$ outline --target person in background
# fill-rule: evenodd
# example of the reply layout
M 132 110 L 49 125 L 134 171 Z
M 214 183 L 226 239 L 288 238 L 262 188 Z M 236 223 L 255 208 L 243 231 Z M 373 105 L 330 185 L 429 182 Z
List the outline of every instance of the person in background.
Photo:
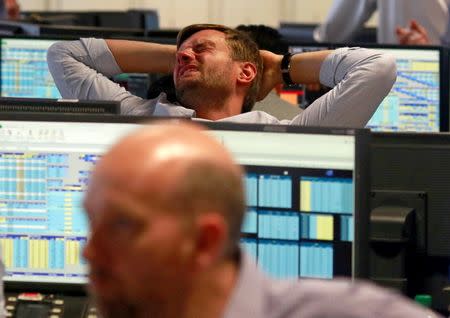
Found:
M 243 182 L 243 172 L 220 142 L 191 123 L 166 124 L 162 122 L 137 130 L 114 145 L 95 166 L 84 201 L 91 232 L 82 254 L 89 263 L 89 288 L 103 318 L 155 318 L 311 318 L 322 317 L 345 318 L 431 318 L 425 309 L 395 293 L 369 284 L 343 279 L 332 280 L 276 280 L 263 273 L 254 262 L 240 247 L 240 230 L 246 209 Z
M 352 38 L 357 32 L 363 28 L 364 24 L 377 9 L 378 13 L 378 20 L 377 37 L 378 43 L 389 44 L 398 44 L 397 31 L 398 26 L 405 26 L 409 25 L 412 19 L 423 25 L 428 32 L 428 39 L 430 44 L 439 44 L 446 31 L 449 17 L 449 12 L 448 7 L 450 0 L 338 0 L 334 0 L 325 22 L 318 26 L 314 32 L 314 37 L 317 42 L 351 42 Z
M 431 45 L 431 41 L 430 41 L 428 33 L 424 26 L 423 26 L 415 20 L 411 20 L 408 26 L 404 27 L 397 27 L 396 32 L 398 39 L 399 44 L 406 45 Z
M 398 27 L 396 31 L 399 43 L 406 45 L 431 45 L 433 44 L 429 37 L 429 33 L 427 29 L 422 25 L 418 22 L 414 20 L 411 20 L 408 26 L 402 27 Z M 441 37 L 441 41 L 440 45 L 450 47 L 450 18 L 449 18 L 447 30 L 443 36 Z
M 332 51 L 309 52 L 293 55 L 278 55 L 265 50 L 259 51 L 257 45 L 244 33 L 221 25 L 198 24 L 185 27 L 178 35 L 176 46 L 144 42 L 119 40 L 85 39 L 55 43 L 49 48 L 47 58 L 49 69 L 63 98 L 73 98 L 91 100 L 112 100 L 121 102 L 121 113 L 126 115 L 179 116 L 202 120 L 229 121 L 241 123 L 254 123 L 320 126 L 364 127 L 391 88 L 396 78 L 395 60 L 392 56 L 371 50 L 359 48 L 342 48 Z M 282 83 L 315 84 L 320 82 L 333 89 L 313 103 L 305 110 L 291 120 L 280 120 L 262 111 L 251 111 L 256 100 L 263 99 L 275 86 Z M 120 73 L 136 73 L 173 73 L 178 104 L 171 104 L 163 94 L 155 99 L 143 99 L 133 95 L 107 78 Z
M 20 18 L 20 7 L 17 1 L 15 0 L 3 0 L 1 1 L 0 2 L 0 19 L 3 19 L 16 20 Z

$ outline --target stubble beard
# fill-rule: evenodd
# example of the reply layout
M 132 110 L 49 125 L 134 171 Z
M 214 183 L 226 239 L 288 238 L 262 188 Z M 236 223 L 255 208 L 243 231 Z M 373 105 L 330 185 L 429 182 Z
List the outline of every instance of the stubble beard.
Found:
M 219 72 L 209 72 L 207 76 L 202 73 L 200 78 L 176 86 L 176 92 L 177 100 L 185 107 L 195 110 L 201 107 L 208 105 L 208 107 L 213 107 L 220 109 L 223 103 L 230 91 L 230 87 L 228 81 L 231 75 L 225 71 Z

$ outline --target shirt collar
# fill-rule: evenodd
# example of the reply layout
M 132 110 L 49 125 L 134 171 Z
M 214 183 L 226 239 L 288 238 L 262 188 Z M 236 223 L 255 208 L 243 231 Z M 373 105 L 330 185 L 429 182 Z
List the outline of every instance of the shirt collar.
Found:
M 196 113 L 194 110 L 175 104 L 171 103 L 167 98 L 166 94 L 163 92 L 158 96 L 155 109 L 153 116 L 164 117 L 189 117 L 191 118 L 196 117 Z

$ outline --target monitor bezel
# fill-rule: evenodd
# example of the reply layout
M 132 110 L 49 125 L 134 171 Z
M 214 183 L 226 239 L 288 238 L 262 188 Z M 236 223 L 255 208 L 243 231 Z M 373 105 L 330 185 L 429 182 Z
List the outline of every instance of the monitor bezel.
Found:
M 61 99 L 33 98 L 2 97 L 0 97 L 0 105 L 17 106 L 24 105 L 33 107 L 33 105 L 37 107 L 43 105 L 51 107 L 78 107 L 82 108 L 89 107 L 98 107 L 103 109 L 106 111 L 103 113 L 98 113 L 92 112 L 92 114 L 97 114 L 101 115 L 103 114 L 120 115 L 120 102 L 116 101 L 93 100 Z M 4 112 L 21 114 L 24 113 L 36 113 L 40 114 L 41 111 L 23 110 L 25 111 L 15 111 L 13 112 L 4 110 L 0 110 L 0 113 Z M 67 111 L 67 114 L 84 114 L 81 112 L 71 112 Z M 49 110 L 48 112 L 41 112 L 46 114 L 53 114 Z M 61 113 L 66 114 L 66 111 Z
M 202 125 L 211 130 L 249 131 L 279 133 L 323 134 L 355 136 L 355 163 L 353 176 L 355 195 L 354 225 L 355 231 L 353 245 L 354 255 L 352 267 L 353 271 L 352 278 L 368 278 L 369 272 L 369 244 L 368 240 L 369 226 L 369 204 L 368 197 L 370 189 L 369 182 L 369 167 L 368 163 L 369 157 L 370 133 L 368 129 L 339 128 L 325 127 L 308 127 L 259 124 L 247 124 L 224 122 L 194 121 L 198 124 Z M 68 114 L 48 114 L 0 113 L 0 121 L 22 121 L 99 123 L 140 124 L 159 122 L 163 120 L 168 120 L 173 122 L 190 121 L 186 118 L 165 118 L 133 116 L 102 115 Z M 33 290 L 45 292 L 53 292 L 57 291 L 63 293 L 83 294 L 86 290 L 87 283 L 44 283 L 9 281 L 5 281 L 5 286 L 7 291 L 22 290 Z

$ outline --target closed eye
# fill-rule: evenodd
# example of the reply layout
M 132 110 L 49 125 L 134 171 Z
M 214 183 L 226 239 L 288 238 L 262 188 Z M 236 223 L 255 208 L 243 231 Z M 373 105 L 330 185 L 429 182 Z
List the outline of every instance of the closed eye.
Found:
M 203 43 L 200 43 L 194 46 L 194 52 L 199 53 L 201 53 L 209 50 L 213 50 L 215 46 L 212 42 L 207 42 Z

